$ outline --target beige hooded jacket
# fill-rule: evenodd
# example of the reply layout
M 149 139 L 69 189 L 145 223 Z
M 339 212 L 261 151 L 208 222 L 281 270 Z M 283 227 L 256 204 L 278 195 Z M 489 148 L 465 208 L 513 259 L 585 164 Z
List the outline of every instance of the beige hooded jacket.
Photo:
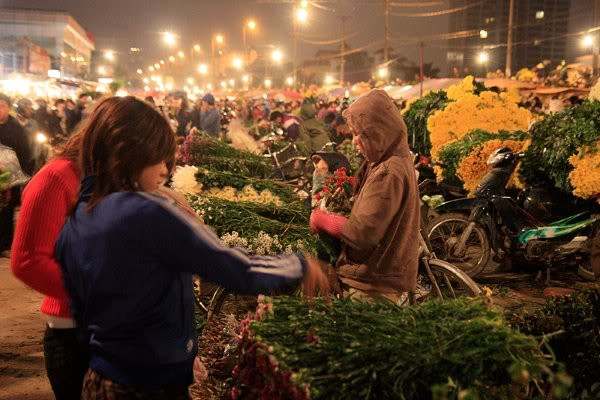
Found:
M 363 176 L 359 179 L 358 190 L 349 220 L 343 231 L 343 249 L 336 266 L 338 274 L 345 284 L 361 290 L 375 290 L 383 292 L 409 291 L 415 289 L 418 265 L 420 214 L 417 182 L 407 140 L 407 128 L 397 108 L 385 91 L 375 89 L 362 96 L 345 111 L 343 115 L 355 132 L 360 135 L 364 146 L 366 162 Z

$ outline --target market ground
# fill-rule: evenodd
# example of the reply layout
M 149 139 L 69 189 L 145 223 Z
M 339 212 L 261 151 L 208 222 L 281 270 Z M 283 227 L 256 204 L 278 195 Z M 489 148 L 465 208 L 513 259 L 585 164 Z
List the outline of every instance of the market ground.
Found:
M 9 260 L 0 257 L 0 400 L 49 400 L 54 398 L 48 381 L 45 374 L 42 339 L 45 325 L 39 309 L 42 296 L 30 289 L 14 278 L 9 269 Z

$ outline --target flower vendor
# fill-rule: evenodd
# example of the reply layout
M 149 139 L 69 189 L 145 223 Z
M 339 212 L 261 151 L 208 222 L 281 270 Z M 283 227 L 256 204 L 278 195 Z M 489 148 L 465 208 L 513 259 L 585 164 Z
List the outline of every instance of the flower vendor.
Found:
M 342 282 L 349 287 L 351 294 L 356 293 L 361 297 L 386 297 L 395 296 L 401 292 L 415 290 L 418 264 L 420 214 L 417 183 L 407 140 L 406 126 L 392 99 L 382 90 L 373 90 L 360 98 L 343 113 L 353 132 L 353 140 L 366 160 L 359 171 L 354 203 L 349 218 L 316 210 L 311 214 L 311 230 L 324 233 L 342 239 L 342 252 L 336 264 L 336 270 Z

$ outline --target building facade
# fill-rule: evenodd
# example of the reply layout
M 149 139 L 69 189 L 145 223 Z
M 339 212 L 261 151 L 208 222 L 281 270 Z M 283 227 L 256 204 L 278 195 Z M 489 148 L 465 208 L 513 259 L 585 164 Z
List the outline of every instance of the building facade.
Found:
M 26 42 L 45 50 L 49 59 L 50 69 L 60 71 L 61 77 L 76 79 L 88 79 L 90 74 L 91 55 L 95 48 L 93 38 L 72 16 L 65 12 L 18 9 L 0 9 L 0 76 L 13 72 L 24 72 L 23 64 L 27 64 L 22 51 L 14 51 L 20 47 L 15 44 Z M 38 70 L 34 72 L 30 70 L 25 72 L 44 75 L 48 72 Z
M 449 0 L 449 9 L 458 11 L 450 14 L 449 31 L 463 37 L 448 41 L 447 61 L 450 73 L 461 76 L 468 74 L 484 75 L 488 71 L 504 70 L 506 65 L 506 54 L 508 30 L 509 8 L 510 0 Z M 569 31 L 569 19 L 571 0 L 536 0 L 520 1 L 515 1 L 512 58 L 512 74 L 523 68 L 531 68 L 544 61 L 559 63 L 567 58 L 567 35 Z

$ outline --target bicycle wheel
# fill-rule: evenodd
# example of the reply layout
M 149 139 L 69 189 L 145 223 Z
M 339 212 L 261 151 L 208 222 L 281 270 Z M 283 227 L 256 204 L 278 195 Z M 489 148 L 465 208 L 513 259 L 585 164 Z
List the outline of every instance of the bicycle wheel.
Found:
M 417 285 L 417 289 L 412 294 L 411 303 L 419 303 L 427 300 L 433 298 L 443 301 L 451 299 L 455 299 L 462 296 L 473 297 L 477 296 L 481 294 L 481 290 L 477 284 L 463 271 L 457 267 L 445 261 L 437 259 L 421 259 Z M 426 262 L 430 268 L 427 272 L 427 267 Z
M 483 271 L 489 262 L 490 256 L 490 244 L 487 232 L 481 225 L 475 224 L 471 233 L 465 244 L 464 254 L 457 256 L 453 254 L 454 249 L 464 231 L 469 224 L 468 217 L 462 214 L 457 213 L 441 214 L 429 222 L 428 231 L 428 236 L 432 246 L 432 249 L 436 256 L 451 263 L 467 273 L 470 277 L 474 277 Z

